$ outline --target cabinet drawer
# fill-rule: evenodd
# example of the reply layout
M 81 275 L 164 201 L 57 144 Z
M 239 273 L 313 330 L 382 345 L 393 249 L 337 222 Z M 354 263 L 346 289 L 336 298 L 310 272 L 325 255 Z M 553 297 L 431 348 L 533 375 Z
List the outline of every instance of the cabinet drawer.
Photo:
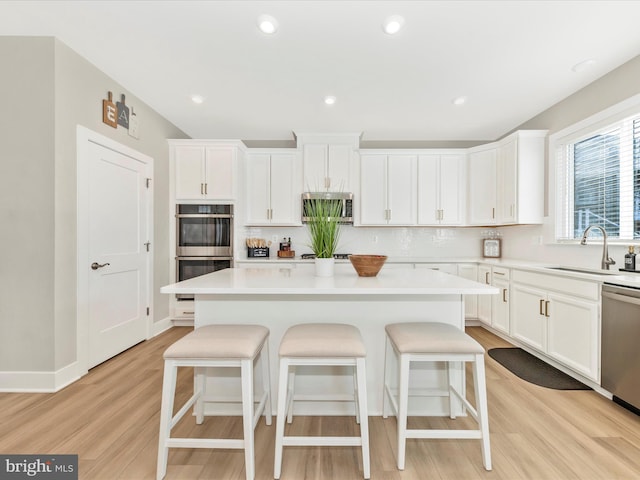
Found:
M 512 271 L 512 281 L 530 285 L 567 294 L 567 295 L 580 297 L 595 300 L 599 300 L 600 286 L 598 282 L 589 281 L 570 278 L 558 275 L 547 275 L 529 271 L 517 270 Z
M 492 273 L 495 279 L 509 280 L 510 276 L 510 270 L 506 268 L 502 267 L 498 267 L 494 266 L 493 268 L 492 266 Z
M 175 308 L 175 318 L 194 318 L 194 312 L 195 314 L 194 306 L 193 302 L 180 302 Z

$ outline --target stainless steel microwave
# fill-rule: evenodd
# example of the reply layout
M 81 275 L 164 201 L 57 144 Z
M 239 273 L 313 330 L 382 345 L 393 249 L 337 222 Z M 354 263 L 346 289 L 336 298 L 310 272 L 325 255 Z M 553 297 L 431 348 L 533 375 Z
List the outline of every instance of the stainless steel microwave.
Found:
M 332 212 L 334 208 L 339 209 L 334 205 L 337 201 L 340 205 L 340 223 L 345 224 L 353 224 L 353 193 L 335 192 L 306 192 L 302 194 L 302 223 L 309 223 L 309 219 L 308 214 L 310 206 L 313 201 L 321 200 L 331 203 Z

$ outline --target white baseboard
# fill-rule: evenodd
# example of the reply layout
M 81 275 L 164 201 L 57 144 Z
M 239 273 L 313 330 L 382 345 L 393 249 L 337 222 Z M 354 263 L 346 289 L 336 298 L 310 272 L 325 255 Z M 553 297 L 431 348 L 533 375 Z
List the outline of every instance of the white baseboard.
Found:
M 54 372 L 21 371 L 17 372 L 0 372 L 0 392 L 18 392 L 49 393 L 56 392 L 79 379 L 84 374 L 78 372 L 78 367 L 77 362 L 74 362 Z
M 166 317 L 158 322 L 154 322 L 151 327 L 151 338 L 156 336 L 161 333 L 169 329 L 174 326 L 170 317 Z
M 178 318 L 172 320 L 172 325 L 178 327 L 193 327 L 194 325 L 194 319 L 184 318 Z
M 10 371 L 0 372 L 0 392 L 5 393 L 51 393 L 56 392 L 76 381 L 86 374 L 87 370 L 81 372 L 77 361 L 70 364 L 56 371 L 51 372 L 25 371 L 18 371 L 14 372 Z M 151 328 L 151 336 L 153 337 L 173 327 L 174 325 L 170 317 L 166 318 L 153 324 Z

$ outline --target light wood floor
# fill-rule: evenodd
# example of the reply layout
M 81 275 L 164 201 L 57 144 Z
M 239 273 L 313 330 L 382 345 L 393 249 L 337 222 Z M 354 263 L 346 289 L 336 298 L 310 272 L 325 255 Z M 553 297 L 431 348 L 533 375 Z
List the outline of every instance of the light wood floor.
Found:
M 406 470 L 399 472 L 395 466 L 395 418 L 370 417 L 372 479 L 579 479 L 640 479 L 640 418 L 592 391 L 557 391 L 526 383 L 486 356 L 493 471 L 483 470 L 478 440 L 410 440 L 407 446 Z M 95 368 L 85 377 L 56 394 L 0 394 L 0 454 L 78 454 L 80 479 L 137 480 L 155 478 L 162 371 L 162 351 L 191 329 L 182 327 L 172 329 L 131 349 Z M 287 447 L 284 452 L 282 479 L 344 480 L 361 478 L 360 448 L 352 447 Z M 243 453 L 239 450 L 208 450 L 174 449 L 170 451 L 167 479 L 245 479 Z M 210 432 L 242 438 L 241 421 L 235 417 L 208 417 L 203 426 L 196 428 L 192 417 L 187 414 L 174 431 L 178 434 L 206 435 Z M 293 429 L 311 433 L 350 434 L 358 432 L 352 419 L 341 417 L 294 417 Z M 262 420 L 256 431 L 257 479 L 273 479 L 274 424 L 268 428 Z M 479 327 L 466 329 L 486 347 L 509 346 L 506 342 Z M 178 378 L 179 403 L 187 399 L 192 383 L 191 373 L 186 369 Z M 411 419 L 416 425 L 440 426 L 453 421 L 441 418 L 427 419 Z M 462 425 L 471 420 L 462 418 L 454 421 Z

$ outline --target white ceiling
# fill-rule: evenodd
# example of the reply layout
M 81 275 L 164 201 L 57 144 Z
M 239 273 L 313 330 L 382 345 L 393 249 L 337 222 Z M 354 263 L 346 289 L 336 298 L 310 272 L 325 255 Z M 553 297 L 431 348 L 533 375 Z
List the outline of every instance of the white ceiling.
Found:
M 363 132 L 363 141 L 456 141 L 494 140 L 640 53 L 640 1 L 153 1 L 139 1 L 0 1 L 0 35 L 54 35 L 194 138 L 239 138 L 245 140 L 292 141 L 292 132 Z M 405 17 L 405 28 L 394 37 L 382 33 L 381 22 L 393 13 Z M 266 36 L 256 29 L 258 15 L 269 14 L 277 19 L 280 27 L 274 36 Z M 573 65 L 588 59 L 597 60 L 593 66 L 579 73 L 572 71 Z M 335 106 L 324 105 L 323 97 L 330 94 L 338 97 Z M 464 95 L 469 101 L 463 106 L 452 106 L 453 98 Z M 196 105 L 189 99 L 193 93 L 206 97 L 203 105 Z

